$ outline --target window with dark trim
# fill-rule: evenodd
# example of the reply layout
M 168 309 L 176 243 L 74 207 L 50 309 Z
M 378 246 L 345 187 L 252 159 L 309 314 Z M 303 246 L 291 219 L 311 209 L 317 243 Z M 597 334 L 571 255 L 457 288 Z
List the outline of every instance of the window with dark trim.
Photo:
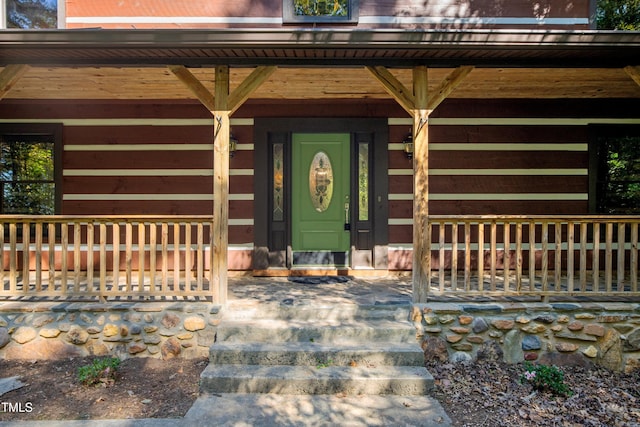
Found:
M 599 128 L 595 142 L 595 151 L 597 159 L 596 203 L 596 212 L 604 214 L 620 214 L 635 215 L 640 214 L 640 128 L 634 127 L 630 128 Z
M 27 29 L 39 29 L 58 28 L 58 0 L 4 0 L 6 23 L 6 28 Z
M 60 132 L 52 128 L 50 132 L 42 132 L 29 129 L 29 125 L 18 126 L 0 126 L 0 214 L 54 215 L 58 210 L 60 189 L 58 183 L 60 174 L 58 148 L 60 144 L 58 141 Z
M 358 0 L 283 0 L 283 23 L 352 23 L 354 24 L 358 22 Z

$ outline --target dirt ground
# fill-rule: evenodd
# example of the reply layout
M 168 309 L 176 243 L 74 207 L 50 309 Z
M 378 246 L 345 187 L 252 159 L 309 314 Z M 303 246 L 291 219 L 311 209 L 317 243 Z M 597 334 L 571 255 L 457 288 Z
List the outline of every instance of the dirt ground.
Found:
M 109 386 L 84 386 L 77 379 L 78 368 L 92 362 L 91 358 L 76 358 L 57 361 L 0 361 L 0 378 L 20 376 L 25 386 L 0 396 L 0 420 L 55 420 L 151 418 L 176 418 L 184 416 L 198 396 L 199 376 L 208 363 L 206 359 L 171 359 L 166 361 L 149 358 L 131 358 L 121 362 L 114 384 Z M 13 408 L 3 402 L 11 403 Z
M 616 427 L 640 427 L 640 374 L 638 370 L 630 374 L 615 372 L 596 366 L 586 367 L 568 366 L 558 367 L 564 373 L 564 382 L 574 393 L 568 397 L 558 397 L 546 391 L 534 391 L 530 384 L 521 384 L 520 379 L 525 371 L 523 364 L 506 364 L 500 361 L 481 361 L 464 364 L 431 362 L 427 367 L 436 380 L 434 396 L 440 401 L 455 426 L 475 427 L 482 426 L 511 426 Z
M 574 367 L 562 367 L 566 383 L 574 393 L 569 397 L 557 397 L 545 392 L 534 392 L 530 385 L 519 383 L 525 367 L 521 364 L 510 365 L 497 361 L 478 361 L 467 364 L 432 362 L 427 366 L 436 380 L 436 387 L 432 395 L 439 400 L 451 418 L 454 426 L 613 426 L 640 427 L 640 372 L 625 374 L 612 372 L 596 366 L 588 368 Z M 81 385 L 77 378 L 78 367 L 87 365 L 92 359 L 85 358 L 57 361 L 0 361 L 0 378 L 19 376 L 26 386 L 0 396 L 0 420 L 175 418 L 184 416 L 197 397 L 200 372 L 207 366 L 207 359 L 184 360 L 180 359 L 163 360 L 139 358 L 128 359 L 122 362 L 114 384 L 107 387 Z M 1 405 L 5 402 L 22 404 L 22 412 L 3 411 Z

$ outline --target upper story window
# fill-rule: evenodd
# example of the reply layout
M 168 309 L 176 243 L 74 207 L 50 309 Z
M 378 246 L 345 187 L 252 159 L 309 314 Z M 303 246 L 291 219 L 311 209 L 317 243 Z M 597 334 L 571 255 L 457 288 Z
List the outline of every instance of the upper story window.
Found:
M 283 21 L 286 23 L 357 23 L 358 19 L 358 0 L 283 0 Z
M 58 0 L 0 0 L 3 6 L 3 19 L 1 23 L 6 29 L 54 29 L 58 28 Z

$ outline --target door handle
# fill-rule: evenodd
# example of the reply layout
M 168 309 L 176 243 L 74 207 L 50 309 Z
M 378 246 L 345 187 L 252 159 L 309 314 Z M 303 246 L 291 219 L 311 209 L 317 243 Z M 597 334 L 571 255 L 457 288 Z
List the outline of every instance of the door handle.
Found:
M 344 229 L 345 231 L 349 231 L 350 229 L 350 218 L 349 216 L 350 204 L 347 200 L 344 205 L 345 209 L 345 220 Z

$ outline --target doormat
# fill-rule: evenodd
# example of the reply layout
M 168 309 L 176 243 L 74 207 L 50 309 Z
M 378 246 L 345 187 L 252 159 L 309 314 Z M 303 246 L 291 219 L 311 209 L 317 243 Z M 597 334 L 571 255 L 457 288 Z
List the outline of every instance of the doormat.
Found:
M 345 283 L 351 280 L 353 278 L 350 276 L 293 276 L 288 278 L 289 281 L 294 283 L 311 285 L 326 284 Z

